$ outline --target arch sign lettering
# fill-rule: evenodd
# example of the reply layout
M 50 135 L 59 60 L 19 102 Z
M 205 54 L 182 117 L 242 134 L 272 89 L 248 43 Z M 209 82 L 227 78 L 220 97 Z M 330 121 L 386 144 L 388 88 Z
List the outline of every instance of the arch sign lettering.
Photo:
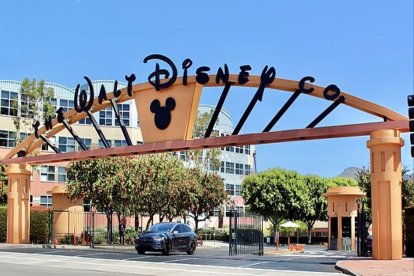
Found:
M 135 84 L 136 77 L 133 73 L 124 77 L 127 85 L 124 89 L 118 89 L 118 81 L 114 82 L 112 91 L 107 91 L 103 85 L 96 92 L 90 78 L 85 76 L 86 86 L 77 85 L 74 92 L 74 109 L 64 112 L 62 108 L 58 109 L 53 120 L 50 116 L 42 125 L 37 121 L 33 126 L 35 131 L 4 158 L 3 163 L 37 163 L 66 161 L 120 155 L 130 155 L 201 148 L 218 147 L 229 145 L 270 143 L 297 140 L 315 139 L 361 135 L 367 135 L 375 129 L 387 129 L 391 128 L 408 131 L 407 118 L 389 109 L 345 93 L 335 83 L 322 88 L 314 85 L 315 77 L 305 76 L 298 81 L 294 81 L 277 78 L 277 72 L 274 66 L 265 66 L 258 77 L 250 74 L 252 67 L 248 65 L 240 65 L 236 74 L 230 74 L 228 64 L 213 70 L 208 66 L 193 67 L 193 61 L 188 58 L 176 65 L 169 57 L 159 54 L 153 54 L 143 58 L 143 63 L 155 65 L 154 70 L 147 75 L 148 83 Z M 255 88 L 256 91 L 234 129 L 232 135 L 227 137 L 210 137 L 213 127 L 230 91 L 232 86 L 245 86 Z M 271 130 L 300 95 L 309 95 L 332 102 L 301 130 L 273 131 Z M 260 131 L 259 133 L 238 135 L 251 112 L 262 99 L 266 89 L 274 89 L 292 92 L 291 96 Z M 213 86 L 222 86 L 223 90 L 203 139 L 192 140 L 192 129 L 196 118 L 198 106 L 203 87 Z M 342 103 L 379 117 L 384 121 L 364 124 L 317 128 L 316 126 Z M 112 106 L 121 131 L 128 146 L 121 148 L 111 148 L 92 114 L 108 107 Z M 135 99 L 144 145 L 134 145 L 116 104 Z M 88 116 L 106 148 L 88 150 L 71 125 Z M 82 152 L 63 153 L 48 139 L 63 129 L 67 129 L 78 143 Z M 57 154 L 31 156 L 34 150 L 40 147 L 42 143 L 47 143 Z M 189 75 L 189 71 L 196 71 L 194 76 Z

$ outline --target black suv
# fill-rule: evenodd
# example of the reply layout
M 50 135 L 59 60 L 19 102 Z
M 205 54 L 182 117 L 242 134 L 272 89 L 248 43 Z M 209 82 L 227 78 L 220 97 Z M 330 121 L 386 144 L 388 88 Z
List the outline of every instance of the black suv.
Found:
M 186 252 L 190 255 L 193 255 L 195 251 L 197 242 L 197 236 L 188 225 L 182 223 L 170 222 L 165 222 L 163 223 L 159 223 L 152 226 L 137 237 L 135 241 L 135 248 L 139 254 L 145 254 L 146 251 L 157 251 L 161 252 L 165 255 L 169 255 L 170 252 L 175 251 Z

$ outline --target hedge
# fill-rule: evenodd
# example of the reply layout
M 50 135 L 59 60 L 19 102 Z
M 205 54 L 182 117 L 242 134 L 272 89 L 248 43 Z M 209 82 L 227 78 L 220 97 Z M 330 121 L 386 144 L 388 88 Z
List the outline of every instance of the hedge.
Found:
M 50 224 L 49 226 L 50 218 L 49 209 L 42 207 L 32 206 L 30 212 L 30 239 L 31 243 L 49 243 L 50 231 Z
M 406 238 L 405 242 L 406 250 L 406 257 L 414 257 L 414 207 L 410 207 L 412 208 L 406 208 L 405 211 L 405 232 Z
M 7 237 L 7 233 L 6 235 L 7 229 L 7 207 L 5 206 L 0 206 L 0 242 L 5 242 Z

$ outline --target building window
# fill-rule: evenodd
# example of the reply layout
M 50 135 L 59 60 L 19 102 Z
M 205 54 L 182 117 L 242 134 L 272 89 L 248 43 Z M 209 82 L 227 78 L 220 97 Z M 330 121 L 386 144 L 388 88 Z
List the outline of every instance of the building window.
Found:
M 79 139 L 83 142 L 87 149 L 91 149 L 92 140 L 88 138 L 81 138 Z
M 47 208 L 51 208 L 52 206 L 52 196 L 50 195 L 41 195 L 40 198 L 40 206 L 47 207 Z
M 87 125 L 91 125 L 91 121 L 89 117 L 88 116 L 78 121 L 78 124 Z
M 1 90 L 1 114 L 4 115 L 16 116 L 17 114 L 18 100 L 18 94 L 15 92 Z
M 243 146 L 235 146 L 235 152 L 238 153 L 243 153 Z
M 105 147 L 102 140 L 100 138 L 98 141 L 98 145 L 100 148 L 104 148 Z M 112 145 L 112 141 L 110 140 L 106 140 L 109 146 L 111 147 Z
M 99 112 L 99 125 L 113 126 L 112 125 L 112 107 L 111 107 L 106 108 L 106 109 Z
M 50 101 L 50 103 L 53 107 L 56 112 L 57 109 L 57 99 L 55 98 L 51 98 Z
M 128 146 L 127 142 L 124 140 L 114 140 L 114 147 L 121 147 Z
M 58 169 L 58 182 L 67 182 L 66 167 L 63 167 L 59 166 Z
M 67 112 L 69 110 L 74 108 L 74 101 L 72 100 L 60 99 L 60 106 L 63 110 L 63 113 Z
M 244 171 L 243 164 L 237 163 L 235 165 L 236 170 L 236 174 L 239 175 L 243 175 Z
M 250 145 L 245 145 L 244 148 L 244 153 L 248 155 L 250 155 Z
M 29 118 L 33 117 L 33 113 L 35 108 L 35 103 L 31 102 L 27 95 L 23 94 L 21 96 L 21 107 L 20 105 L 21 115 L 23 117 Z
M 20 140 L 22 141 L 26 139 L 29 135 L 28 133 L 22 132 L 20 134 Z
M 92 209 L 91 202 L 89 199 L 88 201 L 85 197 L 84 202 L 84 212 L 91 212 Z
M 250 175 L 251 173 L 251 166 L 246 164 L 245 166 L 244 164 L 245 170 L 244 174 L 246 175 Z
M 237 211 L 239 217 L 240 216 L 244 216 L 244 210 L 243 206 L 235 206 L 235 210 Z
M 240 185 L 235 185 L 235 194 L 236 196 L 240 196 L 241 194 L 242 186 Z
M 30 195 L 29 199 L 30 205 L 31 207 L 33 204 L 33 195 Z
M 47 143 L 43 143 L 42 146 L 42 150 L 47 151 L 49 150 L 49 145 Z M 55 136 L 51 137 L 49 139 L 52 144 L 55 144 Z
M 75 150 L 75 139 L 72 137 L 59 137 L 59 145 L 58 147 L 61 152 L 74 152 Z
M 55 181 L 55 166 L 42 166 L 41 169 L 41 181 Z
M 225 171 L 225 164 L 222 160 L 221 163 L 220 168 L 220 172 L 224 173 Z
M 0 146 L 5 147 L 15 147 L 16 145 L 16 133 L 14 132 L 4 130 L 0 130 Z
M 118 104 L 118 109 L 122 119 L 125 125 L 126 126 L 130 126 L 130 105 L 128 104 Z M 119 126 L 118 120 L 115 120 L 115 126 Z
M 186 152 L 185 151 L 182 151 L 178 152 L 178 155 L 180 159 L 186 162 L 188 161 Z
M 234 195 L 234 186 L 236 185 L 232 184 L 226 184 L 226 191 L 227 195 L 232 196 Z
M 234 163 L 232 162 L 226 162 L 226 173 L 233 174 L 234 174 Z

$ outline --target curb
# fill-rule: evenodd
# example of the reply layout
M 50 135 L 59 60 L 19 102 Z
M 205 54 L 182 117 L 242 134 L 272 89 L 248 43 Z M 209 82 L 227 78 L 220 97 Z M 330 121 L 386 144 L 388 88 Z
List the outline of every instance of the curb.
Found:
M 338 261 L 335 266 L 335 269 L 341 271 L 343 273 L 348 275 L 361 276 L 361 275 L 355 272 L 353 272 L 353 271 L 340 266 L 342 261 Z

